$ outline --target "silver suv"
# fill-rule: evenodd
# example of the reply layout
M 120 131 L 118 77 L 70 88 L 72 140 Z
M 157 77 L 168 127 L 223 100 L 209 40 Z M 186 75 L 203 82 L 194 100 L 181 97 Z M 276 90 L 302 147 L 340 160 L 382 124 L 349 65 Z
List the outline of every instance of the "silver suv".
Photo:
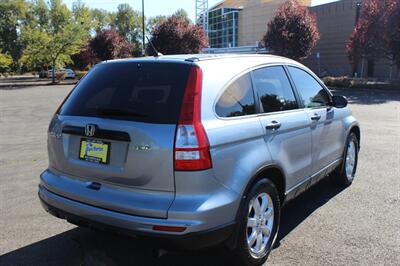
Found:
M 283 204 L 292 199 L 327 175 L 333 173 L 338 182 L 346 186 L 352 183 L 356 171 L 360 137 L 359 124 L 346 107 L 347 102 L 344 97 L 334 96 L 310 70 L 296 62 L 282 57 L 249 55 L 181 55 L 110 61 L 99 64 L 90 71 L 71 92 L 54 115 L 48 130 L 49 167 L 40 175 L 39 196 L 45 209 L 53 215 L 78 225 L 113 229 L 135 234 L 169 239 L 188 248 L 196 248 L 225 243 L 243 265 L 259 265 L 265 261 L 276 239 L 280 221 L 280 211 Z

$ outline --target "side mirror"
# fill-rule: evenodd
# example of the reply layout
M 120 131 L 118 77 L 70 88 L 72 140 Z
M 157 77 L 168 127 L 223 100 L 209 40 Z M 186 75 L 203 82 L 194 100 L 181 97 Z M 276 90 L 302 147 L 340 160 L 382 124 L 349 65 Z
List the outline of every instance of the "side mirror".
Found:
M 333 107 L 340 108 L 344 108 L 346 107 L 348 103 L 347 99 L 343 96 L 333 96 L 332 99 L 332 103 Z

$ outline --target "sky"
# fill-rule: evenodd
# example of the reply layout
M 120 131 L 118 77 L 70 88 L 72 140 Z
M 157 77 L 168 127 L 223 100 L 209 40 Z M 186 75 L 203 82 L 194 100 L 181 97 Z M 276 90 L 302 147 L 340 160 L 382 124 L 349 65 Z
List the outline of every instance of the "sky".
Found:
M 144 0 L 145 4 L 145 13 L 147 17 L 150 17 L 158 15 L 169 15 L 173 13 L 178 9 L 182 8 L 186 10 L 193 21 L 195 17 L 195 0 Z M 85 4 L 92 8 L 100 8 L 105 9 L 109 11 L 116 11 L 118 5 L 124 3 L 130 4 L 133 8 L 137 10 L 141 10 L 141 0 L 82 0 Z M 337 0 L 312 0 L 312 5 L 317 5 L 335 1 Z M 71 9 L 72 3 L 77 0 L 63 0 Z M 209 5 L 210 7 L 222 0 L 209 0 Z

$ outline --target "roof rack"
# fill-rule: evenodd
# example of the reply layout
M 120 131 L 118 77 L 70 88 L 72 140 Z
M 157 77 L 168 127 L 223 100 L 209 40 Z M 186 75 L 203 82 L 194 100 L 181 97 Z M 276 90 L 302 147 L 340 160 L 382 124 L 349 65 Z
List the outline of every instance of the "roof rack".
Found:
M 197 57 L 191 57 L 186 59 L 185 60 L 185 61 L 190 62 L 196 62 L 201 60 Z

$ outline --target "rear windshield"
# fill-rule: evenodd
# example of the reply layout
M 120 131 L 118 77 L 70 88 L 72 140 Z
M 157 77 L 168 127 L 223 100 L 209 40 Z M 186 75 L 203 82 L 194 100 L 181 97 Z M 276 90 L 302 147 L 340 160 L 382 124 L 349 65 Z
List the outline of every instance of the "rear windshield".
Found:
M 93 68 L 77 86 L 62 106 L 59 115 L 101 117 L 115 119 L 137 121 L 141 122 L 171 124 L 177 123 L 185 87 L 187 82 L 190 65 L 185 63 L 151 62 L 117 62 L 100 64 Z

